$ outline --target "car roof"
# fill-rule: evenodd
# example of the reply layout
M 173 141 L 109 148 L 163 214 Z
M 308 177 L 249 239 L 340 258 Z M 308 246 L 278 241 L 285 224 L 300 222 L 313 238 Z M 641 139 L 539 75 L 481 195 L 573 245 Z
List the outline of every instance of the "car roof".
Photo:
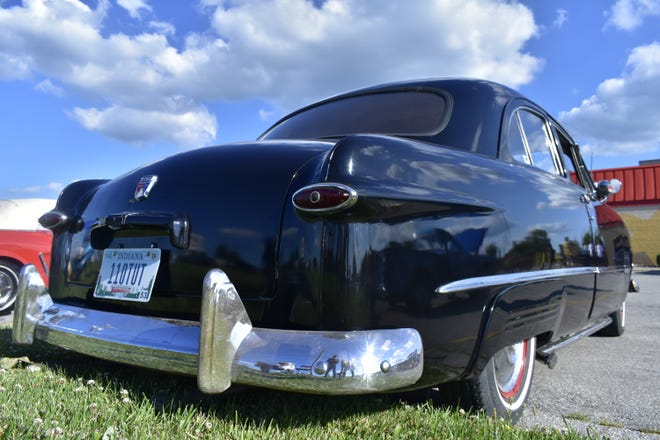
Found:
M 361 88 L 348 92 L 335 95 L 318 102 L 319 103 L 353 95 L 401 89 L 408 89 L 417 87 L 422 88 L 446 90 L 450 91 L 454 89 L 468 87 L 486 93 L 491 93 L 511 99 L 524 97 L 520 93 L 504 85 L 492 81 L 475 78 L 429 78 L 427 79 L 420 79 L 387 83 Z

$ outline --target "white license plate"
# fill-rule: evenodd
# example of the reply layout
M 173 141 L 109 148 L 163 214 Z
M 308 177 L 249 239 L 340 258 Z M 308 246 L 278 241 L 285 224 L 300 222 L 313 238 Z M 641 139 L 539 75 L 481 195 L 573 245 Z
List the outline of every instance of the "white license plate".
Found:
M 144 302 L 149 301 L 159 266 L 161 255 L 161 249 L 108 249 L 104 250 L 100 274 L 94 292 L 94 297 L 99 298 Z

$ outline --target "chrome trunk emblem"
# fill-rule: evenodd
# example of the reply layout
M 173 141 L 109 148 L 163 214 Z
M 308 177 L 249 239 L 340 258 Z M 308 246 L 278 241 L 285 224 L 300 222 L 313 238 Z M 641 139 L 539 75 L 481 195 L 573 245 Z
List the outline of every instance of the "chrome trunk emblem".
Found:
M 134 197 L 136 201 L 142 201 L 147 199 L 151 191 L 159 179 L 157 175 L 147 175 L 141 177 L 138 183 L 135 188 Z

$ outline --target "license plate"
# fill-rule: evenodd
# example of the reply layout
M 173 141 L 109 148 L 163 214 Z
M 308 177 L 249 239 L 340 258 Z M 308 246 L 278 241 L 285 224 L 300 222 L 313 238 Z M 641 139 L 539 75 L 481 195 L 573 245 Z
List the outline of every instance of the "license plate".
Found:
M 108 249 L 104 250 L 100 274 L 94 292 L 94 297 L 99 298 L 144 302 L 149 301 L 159 266 L 161 255 L 161 249 Z

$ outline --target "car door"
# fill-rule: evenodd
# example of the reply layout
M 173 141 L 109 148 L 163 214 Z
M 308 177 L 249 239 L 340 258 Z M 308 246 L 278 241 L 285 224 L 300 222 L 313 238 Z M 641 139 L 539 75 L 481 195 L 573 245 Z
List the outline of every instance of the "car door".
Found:
M 593 226 L 594 213 L 590 205 L 589 190 L 578 180 L 572 180 L 570 170 L 565 166 L 568 158 L 558 146 L 550 118 L 540 109 L 529 102 L 520 100 L 509 116 L 506 141 L 511 160 L 532 167 L 530 174 L 534 176 L 529 186 L 533 188 L 536 199 L 533 204 L 527 202 L 527 206 L 518 208 L 511 222 L 525 224 L 525 229 L 512 228 L 512 239 L 514 243 L 529 242 L 529 236 L 543 237 L 550 251 L 550 263 L 534 268 L 552 271 L 549 275 L 555 275 L 564 281 L 564 304 L 562 317 L 557 329 L 557 335 L 566 335 L 583 328 L 589 319 L 593 304 L 595 281 L 591 245 L 594 241 Z
M 599 200 L 594 197 L 595 191 L 594 184 L 577 147 L 562 128 L 557 125 L 553 125 L 553 134 L 556 140 L 558 150 L 562 152 L 562 157 L 573 181 L 577 184 L 583 186 L 589 195 L 586 206 L 592 221 L 593 239 L 588 245 L 592 257 L 596 275 L 596 280 L 593 303 L 589 318 L 593 319 L 609 314 L 618 309 L 625 298 L 627 290 L 632 260 L 630 247 L 629 234 L 621 218 L 612 207 L 606 204 L 606 200 Z

